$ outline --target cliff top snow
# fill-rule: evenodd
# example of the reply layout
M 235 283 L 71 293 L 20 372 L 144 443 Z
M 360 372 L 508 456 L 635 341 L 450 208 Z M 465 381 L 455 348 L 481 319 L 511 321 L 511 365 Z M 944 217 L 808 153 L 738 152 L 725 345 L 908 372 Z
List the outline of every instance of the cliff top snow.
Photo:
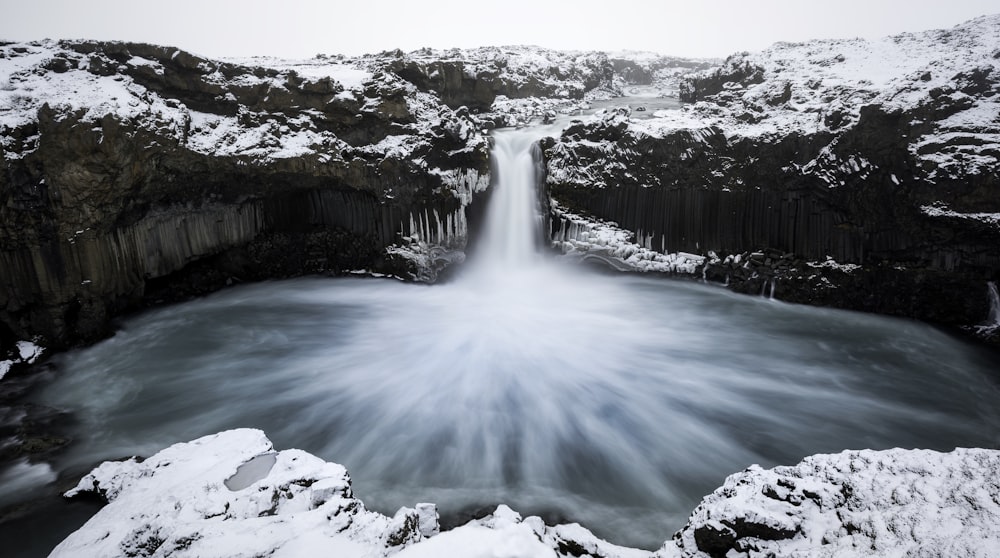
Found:
M 679 110 L 653 110 L 653 118 L 636 118 L 623 111 L 605 111 L 578 125 L 576 147 L 591 154 L 594 172 L 584 172 L 575 164 L 550 164 L 549 181 L 601 185 L 615 182 L 592 177 L 602 168 L 614 165 L 613 154 L 623 151 L 619 137 L 663 139 L 674 134 L 713 153 L 720 144 L 751 140 L 758 143 L 777 143 L 790 136 L 812 136 L 812 141 L 829 146 L 811 161 L 788 161 L 801 174 L 814 176 L 833 188 L 846 184 L 848 175 L 862 178 L 875 172 L 870 153 L 864 154 L 836 144 L 843 135 L 856 131 L 872 150 L 901 147 L 912 157 L 909 173 L 930 184 L 941 178 L 958 180 L 995 173 L 1000 150 L 1000 15 L 980 17 L 950 29 L 901 34 L 877 40 L 816 40 L 803 43 L 779 43 L 761 52 L 734 54 L 719 67 L 687 75 L 681 83 L 681 99 L 690 102 Z M 888 178 L 898 186 L 902 178 L 894 175 Z
M 0 46 L 0 145 L 6 150 L 5 157 L 20 157 L 32 151 L 39 138 L 36 125 L 41 110 L 52 110 L 56 115 L 69 114 L 98 126 L 105 117 L 136 123 L 138 127 L 176 141 L 178 145 L 200 153 L 219 156 L 238 156 L 263 161 L 323 153 L 335 156 L 356 146 L 390 155 L 403 143 L 402 136 L 433 136 L 431 129 L 444 123 L 460 128 L 463 122 L 437 100 L 394 75 L 382 73 L 377 75 L 353 61 L 313 61 L 295 62 L 271 61 L 271 65 L 246 65 L 203 59 L 177 49 L 140 44 L 46 41 Z
M 182 145 L 205 154 L 275 159 L 295 157 L 311 152 L 340 152 L 360 142 L 333 132 L 345 127 L 371 124 L 356 115 L 375 114 L 394 129 L 382 137 L 432 133 L 434 126 L 458 118 L 450 112 L 462 105 L 488 111 L 496 98 L 548 97 L 581 100 L 586 93 L 598 90 L 605 96 L 617 94 L 627 82 L 649 82 L 666 75 L 707 67 L 708 63 L 639 53 L 562 52 L 532 47 L 493 47 L 468 50 L 393 52 L 350 58 L 323 55 L 306 61 L 265 58 L 214 60 L 202 58 L 175 48 L 141 44 L 46 40 L 32 43 L 0 43 L 0 144 L 6 151 L 20 153 L 33 136 L 31 127 L 43 105 L 58 112 L 80 113 L 83 119 L 95 123 L 108 116 L 134 121 L 177 137 Z M 370 143 L 383 152 L 401 143 L 393 140 L 378 148 L 381 137 Z M 469 130 L 455 130 L 467 140 Z
M 941 126 L 974 126 L 984 131 L 995 130 L 998 111 L 997 84 L 1000 67 L 1000 18 L 1000 14 L 980 17 L 950 29 L 901 34 L 872 41 L 861 39 L 839 40 L 815 40 L 803 43 L 778 43 L 762 52 L 734 54 L 720 67 L 691 76 L 684 97 L 695 102 L 679 114 L 668 114 L 647 124 L 654 131 L 694 125 L 719 127 L 730 133 L 749 136 L 834 130 L 858 118 L 861 106 L 879 104 L 887 110 L 911 110 L 943 97 L 949 98 L 958 109 Z
M 1000 450 L 850 452 L 813 456 L 796 466 L 765 470 L 755 466 L 731 476 L 693 512 L 687 525 L 655 553 L 607 544 L 579 525 L 546 526 L 538 517 L 525 518 L 503 505 L 490 515 L 441 533 L 434 504 L 403 508 L 390 517 L 369 511 L 354 497 L 346 469 L 298 450 L 276 451 L 261 431 L 244 429 L 224 432 L 167 448 L 143 461 L 106 462 L 84 477 L 68 496 L 92 491 L 110 503 L 64 541 L 49 556 L 297 556 L 502 557 L 603 556 L 609 558 L 743 556 L 861 556 L 865 555 L 992 556 L 1000 545 Z

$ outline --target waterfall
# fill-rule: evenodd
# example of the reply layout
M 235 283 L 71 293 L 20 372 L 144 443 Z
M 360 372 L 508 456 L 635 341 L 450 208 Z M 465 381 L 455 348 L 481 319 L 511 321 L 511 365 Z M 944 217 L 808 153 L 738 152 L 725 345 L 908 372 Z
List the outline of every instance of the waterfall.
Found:
M 536 141 L 545 135 L 549 127 L 534 127 L 526 130 L 508 130 L 494 133 L 494 146 L 491 153 L 492 173 L 495 181 L 485 220 L 483 232 L 478 244 L 473 264 L 474 268 L 501 272 L 513 268 L 529 267 L 540 258 L 539 248 L 542 237 L 542 219 L 537 193 L 537 186 L 543 174 L 540 151 Z
M 996 326 L 1000 326 L 1000 293 L 998 289 L 996 281 L 989 281 L 988 284 L 990 303 L 990 310 L 987 321 L 989 325 Z

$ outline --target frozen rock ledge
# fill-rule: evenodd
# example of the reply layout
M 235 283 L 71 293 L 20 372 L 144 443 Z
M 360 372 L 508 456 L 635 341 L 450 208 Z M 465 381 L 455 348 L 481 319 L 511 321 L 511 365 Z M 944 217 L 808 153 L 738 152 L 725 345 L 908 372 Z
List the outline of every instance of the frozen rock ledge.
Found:
M 346 557 L 527 557 L 586 556 L 610 558 L 649 558 L 747 556 L 997 556 L 1000 551 L 1000 450 L 961 449 L 948 453 L 918 450 L 854 451 L 809 457 L 798 465 L 765 470 L 755 466 L 731 476 L 692 513 L 687 525 L 655 553 L 621 547 L 602 541 L 578 525 L 547 526 L 537 517 L 524 518 L 502 505 L 491 515 L 446 532 L 439 532 L 436 509 L 431 503 L 401 509 L 391 518 L 368 510 L 353 495 L 347 470 L 299 450 L 275 451 L 266 436 L 258 430 L 243 429 L 224 432 L 169 447 L 144 461 L 105 462 L 83 478 L 67 496 L 94 492 L 109 504 L 56 548 L 50 556 L 269 557 L 327 556 Z M 230 481 L 240 472 L 244 482 Z M 244 464 L 255 469 L 249 477 Z

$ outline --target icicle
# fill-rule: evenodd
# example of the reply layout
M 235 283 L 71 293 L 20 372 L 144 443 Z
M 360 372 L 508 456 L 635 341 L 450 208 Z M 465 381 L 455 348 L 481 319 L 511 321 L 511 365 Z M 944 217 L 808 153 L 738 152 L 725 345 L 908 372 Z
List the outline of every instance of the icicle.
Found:
M 425 208 L 422 214 L 423 220 L 422 218 L 421 224 L 422 236 L 425 242 L 429 243 L 433 242 L 433 240 L 430 233 L 431 233 L 430 220 L 426 208 Z
M 434 209 L 433 212 L 435 223 L 435 227 L 437 236 L 436 241 L 439 244 L 444 244 L 446 238 L 442 227 L 442 223 L 437 209 Z
M 1000 293 L 998 290 L 997 283 L 991 280 L 988 284 L 990 303 L 990 310 L 988 320 L 989 324 L 995 326 L 1000 326 Z

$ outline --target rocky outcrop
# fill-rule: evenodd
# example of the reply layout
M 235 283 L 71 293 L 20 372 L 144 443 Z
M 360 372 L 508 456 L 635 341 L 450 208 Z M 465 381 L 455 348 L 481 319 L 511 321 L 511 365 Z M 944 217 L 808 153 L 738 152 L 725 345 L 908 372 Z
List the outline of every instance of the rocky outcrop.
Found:
M 992 478 L 1000 467 L 1000 452 L 981 449 L 957 449 L 951 453 L 897 449 L 885 451 L 849 451 L 834 455 L 813 455 L 797 465 L 766 470 L 756 466 L 730 476 L 720 488 L 704 498 L 681 530 L 656 554 L 660 558 L 679 556 L 717 557 L 730 556 L 844 556 L 867 555 L 947 556 L 995 556 L 1000 540 L 996 526 L 1000 510 L 996 497 L 998 486 Z
M 462 260 L 465 245 L 483 212 L 474 206 L 489 186 L 488 142 L 482 130 L 579 108 L 586 98 L 611 97 L 631 82 L 674 82 L 682 70 L 706 67 L 706 62 L 634 54 L 612 58 L 602 53 L 566 53 L 526 47 L 384 53 L 353 58 L 322 55 L 307 61 L 258 60 L 218 61 L 157 45 L 84 41 L 48 42 L 0 45 L 0 285 L 0 350 L 11 350 L 17 340 L 37 339 L 54 349 L 103 337 L 113 316 L 147 303 L 181 299 L 239 281 L 361 269 L 432 282 L 446 266 Z
M 873 43 L 862 41 L 817 41 L 801 44 L 780 44 L 760 54 L 737 54 L 720 67 L 686 79 L 683 96 L 697 103 L 644 120 L 633 120 L 626 110 L 611 111 L 568 127 L 560 139 L 546 144 L 549 192 L 565 209 L 612 221 L 634 233 L 636 244 L 662 253 L 689 252 L 706 256 L 705 276 L 755 294 L 776 284 L 778 298 L 914 317 L 956 325 L 976 325 L 988 317 L 987 283 L 1000 277 L 999 139 L 993 126 L 1000 116 L 1000 72 L 995 43 L 1000 18 L 986 16 L 951 30 L 893 37 Z M 849 274 L 825 265 L 829 261 L 851 265 Z
M 491 111 L 497 98 L 520 99 L 527 98 L 577 100 L 590 96 L 620 96 L 625 85 L 650 85 L 681 74 L 710 67 L 711 61 L 692 60 L 642 53 L 626 53 L 615 55 L 599 52 L 558 51 L 522 46 L 509 46 L 447 51 L 424 49 L 409 53 L 395 52 L 387 64 L 388 69 L 423 90 L 438 93 L 444 103 L 454 108 L 465 106 L 476 113 Z
M 60 347 L 106 335 L 110 317 L 149 301 L 177 299 L 238 281 L 354 269 L 378 270 L 405 276 L 422 272 L 401 254 L 386 253 L 386 247 L 430 245 L 460 251 L 468 229 L 465 210 L 488 184 L 488 144 L 466 112 L 454 111 L 387 70 L 337 59 L 292 63 L 266 61 L 244 64 L 206 60 L 176 49 L 140 44 L 81 42 L 43 43 L 0 47 L 2 173 L 0 179 L 0 336 L 9 341 L 44 336 L 46 346 Z
M 243 429 L 224 432 L 167 448 L 143 461 L 106 462 L 84 477 L 66 496 L 92 495 L 108 502 L 95 518 L 56 547 L 49 556 L 130 556 L 197 557 L 247 555 L 300 556 L 328 553 L 343 557 L 404 557 L 485 556 L 501 549 L 507 555 L 523 557 L 588 556 L 619 558 L 646 556 L 650 553 L 619 547 L 601 540 L 579 525 L 548 526 L 538 517 L 524 518 L 506 506 L 500 506 L 490 515 L 441 533 L 435 504 L 422 504 L 398 510 L 391 518 L 368 510 L 353 494 L 350 476 L 341 465 L 329 463 L 300 450 L 276 451 L 261 431 Z
M 143 461 L 105 462 L 83 478 L 66 496 L 92 495 L 108 503 L 91 520 L 56 547 L 50 556 L 222 556 L 245 555 L 298 556 L 330 551 L 339 556 L 443 557 L 508 555 L 529 557 L 588 556 L 611 558 L 713 558 L 727 556 L 847 556 L 862 555 L 993 556 L 1000 542 L 1000 505 L 997 501 L 1000 451 L 962 448 L 947 454 L 922 450 L 857 451 L 811 456 L 798 465 L 765 470 L 756 465 L 731 476 L 693 511 L 686 525 L 656 552 L 625 548 L 603 541 L 579 525 L 548 526 L 538 517 L 524 518 L 504 505 L 490 515 L 441 532 L 434 504 L 399 509 L 392 518 L 370 511 L 353 494 L 349 475 L 343 467 L 298 450 L 276 451 L 261 431 L 244 429 L 224 432 L 167 448 Z

